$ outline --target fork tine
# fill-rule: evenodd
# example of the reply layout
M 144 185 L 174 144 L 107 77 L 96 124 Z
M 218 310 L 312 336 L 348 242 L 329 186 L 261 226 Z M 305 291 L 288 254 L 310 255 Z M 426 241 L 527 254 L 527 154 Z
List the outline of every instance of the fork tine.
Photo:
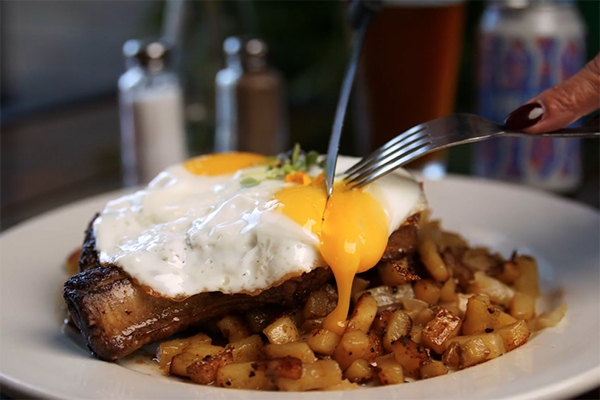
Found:
M 429 144 L 419 148 L 410 154 L 407 154 L 400 158 L 382 167 L 371 175 L 367 176 L 360 182 L 346 183 L 351 188 L 358 188 L 362 187 L 375 180 L 391 172 L 409 161 L 426 153 L 434 149 L 433 145 Z
M 388 147 L 379 153 L 377 157 L 372 157 L 357 168 L 353 167 L 352 170 L 348 170 L 345 174 L 349 177 L 359 174 L 362 174 L 365 170 L 369 169 L 375 165 L 380 164 L 386 160 L 391 156 L 397 155 L 402 149 L 416 141 L 424 138 L 429 137 L 429 132 L 422 133 L 422 130 L 418 130 L 405 137 L 401 140 L 396 142 L 393 146 Z
M 382 168 L 400 158 L 425 145 L 431 144 L 431 140 L 427 137 L 416 137 L 413 141 L 394 152 L 381 159 L 378 159 L 376 163 L 370 167 L 361 169 L 360 173 L 356 173 L 350 177 L 348 183 L 357 182 L 361 181 L 381 168 Z
M 426 129 L 424 126 L 419 125 L 402 133 L 382 146 L 366 157 L 365 157 L 348 169 L 345 173 L 347 175 L 351 175 L 355 173 L 360 169 L 364 167 L 368 164 L 372 164 L 374 160 L 376 160 L 382 156 L 396 150 L 392 149 L 399 146 L 401 146 L 403 142 Z

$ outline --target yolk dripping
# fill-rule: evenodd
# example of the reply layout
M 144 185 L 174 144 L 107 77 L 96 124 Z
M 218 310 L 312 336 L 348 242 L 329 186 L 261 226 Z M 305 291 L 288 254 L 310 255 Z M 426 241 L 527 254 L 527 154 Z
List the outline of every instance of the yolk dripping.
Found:
M 319 237 L 321 255 L 333 271 L 338 286 L 338 303 L 336 308 L 324 321 L 323 327 L 340 335 L 344 330 L 350 302 L 351 288 L 355 274 L 373 268 L 381 258 L 388 240 L 389 223 L 385 212 L 379 203 L 368 193 L 362 190 L 344 190 L 343 185 L 336 185 L 330 199 L 326 203 L 326 193 L 323 179 L 315 179 L 311 184 L 290 186 L 279 191 L 275 196 L 279 210 L 303 227 Z
M 183 165 L 185 169 L 194 174 L 199 175 L 206 175 L 211 176 L 236 172 L 241 169 L 251 167 L 259 164 L 267 158 L 262 155 L 252 153 L 236 152 L 230 153 L 219 153 L 204 155 L 187 160 Z

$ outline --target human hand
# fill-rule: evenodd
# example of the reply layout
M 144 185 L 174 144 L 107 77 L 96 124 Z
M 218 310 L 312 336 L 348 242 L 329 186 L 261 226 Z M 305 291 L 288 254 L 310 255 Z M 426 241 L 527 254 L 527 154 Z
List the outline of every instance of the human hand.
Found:
M 546 90 L 509 114 L 505 121 L 506 127 L 511 130 L 522 130 L 529 133 L 539 133 L 548 132 L 562 128 L 582 117 L 600 108 L 600 53 L 591 61 L 579 72 L 567 80 Z

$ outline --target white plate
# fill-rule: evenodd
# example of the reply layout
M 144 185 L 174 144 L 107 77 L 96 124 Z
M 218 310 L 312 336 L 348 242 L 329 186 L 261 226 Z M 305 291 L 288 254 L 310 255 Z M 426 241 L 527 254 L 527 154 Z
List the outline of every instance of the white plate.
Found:
M 579 394 L 600 385 L 600 271 L 600 214 L 587 207 L 519 187 L 469 179 L 452 177 L 445 180 L 425 183 L 426 191 L 435 215 L 441 218 L 445 227 L 464 234 L 472 243 L 488 245 L 507 256 L 515 248 L 532 254 L 539 259 L 543 292 L 548 293 L 561 289 L 569 310 L 565 319 L 556 327 L 542 332 L 521 348 L 484 364 L 445 376 L 403 385 L 338 392 L 285 394 L 288 399 L 371 399 L 375 398 L 420 399 L 480 399 L 484 398 L 509 399 L 563 398 Z M 200 386 L 128 369 L 116 364 L 97 360 L 61 332 L 60 294 L 65 275 L 62 269 L 64 258 L 81 243 L 87 222 L 114 193 L 70 205 L 34 219 L 4 233 L 0 239 L 1 280 L 0 285 L 0 377 L 3 391 L 29 397 L 119 399 L 207 398 L 246 399 L 280 399 L 281 393 L 251 392 Z

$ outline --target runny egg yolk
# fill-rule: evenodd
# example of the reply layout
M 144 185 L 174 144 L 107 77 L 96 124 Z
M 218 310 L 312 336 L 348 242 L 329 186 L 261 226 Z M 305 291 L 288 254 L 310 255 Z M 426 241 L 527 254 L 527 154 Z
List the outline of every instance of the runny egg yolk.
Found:
M 267 158 L 262 155 L 251 153 L 235 152 L 229 153 L 218 153 L 205 155 L 193 158 L 188 160 L 183 164 L 185 169 L 196 175 L 205 175 L 212 176 L 224 174 L 233 173 L 241 169 L 251 167 L 259 164 Z
M 319 250 L 323 258 L 332 270 L 336 280 L 338 291 L 338 301 L 336 309 L 326 317 L 322 327 L 341 335 L 344 330 L 349 309 L 352 283 L 356 273 L 363 272 L 375 266 L 382 256 L 388 241 L 389 222 L 386 214 L 380 203 L 364 190 L 344 190 L 343 184 L 336 184 L 328 202 L 326 198 L 326 190 L 322 179 L 316 179 L 310 184 L 289 186 L 279 191 L 275 196 L 279 210 L 319 238 L 320 244 Z

